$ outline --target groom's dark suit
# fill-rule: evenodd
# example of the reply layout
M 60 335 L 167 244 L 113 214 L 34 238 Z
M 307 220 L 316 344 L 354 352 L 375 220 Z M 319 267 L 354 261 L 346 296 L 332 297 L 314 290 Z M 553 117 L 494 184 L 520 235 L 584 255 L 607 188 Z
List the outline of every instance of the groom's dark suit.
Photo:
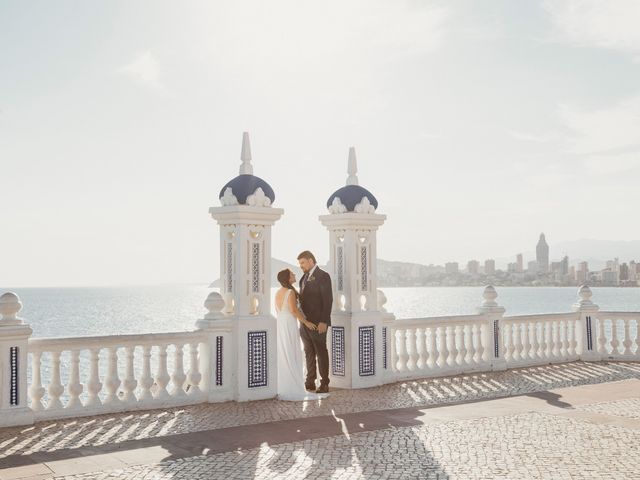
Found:
M 316 267 L 312 275 L 306 274 L 300 280 L 300 293 L 301 308 L 307 319 L 317 325 L 322 322 L 329 326 L 331 322 L 331 312 L 333 301 L 331 279 L 328 273 Z M 314 388 L 316 377 L 316 358 L 322 386 L 327 386 L 329 382 L 329 362 L 326 341 L 327 331 L 321 334 L 302 326 L 299 331 L 303 342 L 306 361 L 307 373 L 305 384 L 308 388 Z

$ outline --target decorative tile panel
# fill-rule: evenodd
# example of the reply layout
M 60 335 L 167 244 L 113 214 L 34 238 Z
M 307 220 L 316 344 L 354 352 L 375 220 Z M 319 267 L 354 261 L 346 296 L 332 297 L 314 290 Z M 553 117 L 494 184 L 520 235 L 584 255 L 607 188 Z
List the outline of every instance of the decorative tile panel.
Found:
M 17 346 L 14 346 L 9 348 L 9 365 L 10 369 L 9 388 L 9 400 L 10 406 L 17 406 L 19 403 L 19 394 L 18 390 L 19 386 L 19 363 L 18 352 L 19 350 Z
M 344 291 L 344 250 L 342 246 L 338 246 L 336 255 L 337 259 L 337 291 Z
M 345 376 L 345 331 L 344 327 L 338 326 L 331 326 L 332 338 L 331 337 L 332 358 L 332 374 L 336 376 Z
M 223 336 L 216 336 L 216 365 L 215 382 L 216 386 L 222 386 L 223 384 Z
M 383 369 L 387 370 L 387 359 L 388 353 L 387 348 L 388 350 L 387 341 L 387 327 L 383 327 L 382 329 L 383 341 Z
M 267 354 L 267 331 L 252 331 L 248 333 L 248 387 L 251 388 L 267 386 L 268 373 Z
M 260 291 L 260 243 L 252 243 L 252 259 L 251 263 L 252 267 L 252 292 L 256 293 Z
M 233 290 L 233 243 L 227 243 L 226 246 L 226 291 L 231 294 Z
M 359 376 L 371 376 L 375 375 L 375 335 L 374 326 L 364 326 L 359 328 Z
M 587 343 L 587 348 L 588 352 L 593 350 L 592 328 L 592 323 L 591 316 L 586 316 L 586 321 Z
M 367 247 L 360 247 L 361 279 L 361 288 L 363 291 L 368 290 L 368 252 Z
M 494 357 L 497 358 L 499 357 L 499 320 L 494 320 L 493 326 L 494 334 Z

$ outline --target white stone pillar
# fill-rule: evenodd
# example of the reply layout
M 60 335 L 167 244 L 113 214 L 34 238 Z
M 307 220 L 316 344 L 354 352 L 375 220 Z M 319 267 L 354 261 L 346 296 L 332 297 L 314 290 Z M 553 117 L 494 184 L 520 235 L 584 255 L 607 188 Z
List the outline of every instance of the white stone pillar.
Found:
M 277 395 L 277 357 L 276 320 L 271 313 L 271 228 L 285 211 L 269 206 L 255 206 L 239 204 L 210 208 L 210 213 L 220 226 L 221 258 L 221 290 L 224 300 L 224 320 L 230 322 L 231 332 L 222 336 L 222 348 L 223 356 L 235 369 L 228 380 L 234 383 L 231 390 L 235 400 L 242 401 L 271 398 Z M 213 347 L 210 342 L 210 352 Z
M 578 290 L 578 296 L 579 300 L 572 306 L 573 311 L 578 312 L 578 326 L 576 333 L 578 343 L 577 348 L 580 359 L 584 361 L 597 361 L 602 359 L 601 355 L 598 351 L 598 333 L 596 321 L 596 317 L 599 307 L 591 301 L 592 293 L 588 285 L 581 285 Z
M 372 213 L 343 212 L 320 216 L 320 221 L 330 232 L 330 260 L 334 305 L 332 313 L 332 325 L 329 333 L 330 343 L 330 373 L 331 385 L 341 388 L 364 388 L 383 384 L 387 376 L 386 372 L 391 369 L 389 345 L 391 332 L 387 325 L 393 321 L 393 317 L 379 309 L 376 264 L 377 260 L 376 235 L 378 227 L 382 225 L 386 219 L 385 215 Z M 387 328 L 386 333 L 387 342 L 382 342 L 385 335 L 383 328 Z M 384 367 L 384 356 L 386 352 L 386 371 Z
M 490 285 L 485 287 L 483 294 L 484 301 L 478 309 L 478 313 L 484 315 L 487 320 L 484 322 L 482 335 L 483 339 L 482 343 L 485 349 L 483 353 L 485 357 L 489 359 L 492 370 L 507 370 L 506 362 L 504 357 L 503 344 L 503 338 L 501 324 L 502 317 L 504 316 L 505 308 L 501 306 L 495 301 L 498 295 L 494 287 Z
M 32 333 L 32 329 L 26 324 L 17 315 L 22 308 L 22 304 L 16 294 L 9 292 L 0 296 L 0 427 L 32 424 L 34 420 L 33 411 L 28 406 L 27 377 L 28 355 L 28 340 Z

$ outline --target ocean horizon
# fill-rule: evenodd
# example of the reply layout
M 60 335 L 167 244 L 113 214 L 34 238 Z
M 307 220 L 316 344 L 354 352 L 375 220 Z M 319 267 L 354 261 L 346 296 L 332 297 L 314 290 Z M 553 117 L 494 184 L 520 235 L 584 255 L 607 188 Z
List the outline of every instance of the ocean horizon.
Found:
M 194 330 L 195 322 L 206 314 L 203 304 L 210 291 L 217 291 L 204 283 L 175 285 L 93 287 L 57 287 L 1 288 L 1 292 L 12 291 L 18 294 L 23 304 L 23 309 L 19 314 L 34 330 L 33 337 L 59 337 L 128 334 Z M 482 300 L 483 287 L 391 287 L 381 288 L 388 300 L 385 308 L 399 319 L 475 313 Z M 496 287 L 499 304 L 505 307 L 507 315 L 568 312 L 577 298 L 577 287 Z M 592 287 L 593 300 L 603 311 L 640 311 L 640 287 Z M 277 289 L 272 288 L 272 297 Z

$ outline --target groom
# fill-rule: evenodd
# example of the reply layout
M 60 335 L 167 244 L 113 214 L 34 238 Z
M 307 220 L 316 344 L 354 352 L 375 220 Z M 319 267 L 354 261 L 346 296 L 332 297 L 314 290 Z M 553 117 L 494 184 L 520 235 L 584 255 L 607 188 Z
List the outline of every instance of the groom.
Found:
M 315 391 L 319 393 L 327 393 L 329 381 L 329 362 L 326 342 L 327 328 L 331 323 L 331 312 L 333 300 L 330 274 L 318 268 L 314 255 L 308 251 L 303 251 L 297 258 L 304 274 L 300 281 L 300 299 L 302 311 L 308 320 L 317 325 L 317 330 L 312 330 L 308 328 L 300 328 L 300 335 L 303 343 L 306 362 L 307 374 L 305 386 L 308 391 Z M 317 390 L 315 389 L 316 373 L 316 358 L 321 381 Z

